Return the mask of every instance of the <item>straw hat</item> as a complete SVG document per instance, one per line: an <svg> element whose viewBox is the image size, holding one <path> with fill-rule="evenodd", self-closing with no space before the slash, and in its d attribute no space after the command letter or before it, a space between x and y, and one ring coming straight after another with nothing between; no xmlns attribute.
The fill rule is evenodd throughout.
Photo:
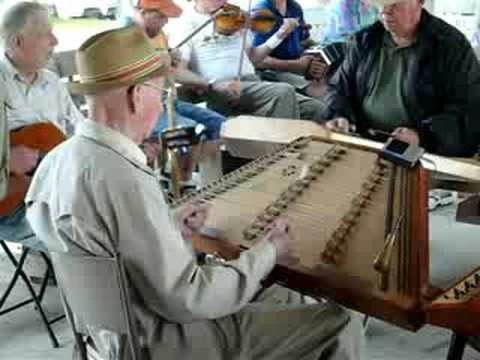
<svg viewBox="0 0 480 360"><path fill-rule="evenodd" d="M154 49L150 44L144 34L139 28L134 26L125 28L111 30L100 33L86 40L77 51L76 58L78 73L78 79L68 83L70 91L76 94L93 94L106 90L145 82L150 79L168 74L170 70L170 59L166 50L162 52Z"/></svg>
<svg viewBox="0 0 480 360"><path fill-rule="evenodd" d="M374 6L381 7L379 6L383 6L394 5L392 4L403 2L407 0L366 0L366 2Z"/></svg>
<svg viewBox="0 0 480 360"><path fill-rule="evenodd" d="M176 18L180 16L183 10L178 6L171 0L140 0L137 6L139 9L146 10L157 10L167 18Z"/></svg>

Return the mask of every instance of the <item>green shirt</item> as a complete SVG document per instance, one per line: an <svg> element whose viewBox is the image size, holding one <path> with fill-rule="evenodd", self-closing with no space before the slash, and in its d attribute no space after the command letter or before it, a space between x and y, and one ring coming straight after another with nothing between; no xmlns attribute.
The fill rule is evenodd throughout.
<svg viewBox="0 0 480 360"><path fill-rule="evenodd" d="M403 82L406 77L408 59L413 50L415 43L407 47L398 47L393 41L389 33L385 32L383 39L383 45L373 67L376 73L375 80L372 91L363 99L362 109L369 128L391 132L396 128L402 126L409 126L411 122L405 102L405 95L403 89Z"/></svg>

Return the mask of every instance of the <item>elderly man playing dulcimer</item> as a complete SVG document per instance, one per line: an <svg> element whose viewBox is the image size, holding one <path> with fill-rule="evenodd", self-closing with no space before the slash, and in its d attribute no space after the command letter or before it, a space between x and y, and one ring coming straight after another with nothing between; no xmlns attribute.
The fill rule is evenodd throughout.
<svg viewBox="0 0 480 360"><path fill-rule="evenodd" d="M75 135L45 156L37 171L27 197L28 216L33 228L47 244L51 251L62 251L78 256L111 256L118 252L125 261L129 284L136 290L133 303L142 344L150 359L312 359L358 359L360 332L353 332L348 313L331 303L316 303L290 291L270 290L261 293L261 282L270 272L277 261L294 261L291 238L285 221L278 220L259 244L243 252L237 260L199 265L189 243L192 236L204 223L208 209L203 206L188 204L172 215L159 189L155 175L146 165L146 158L138 146L151 131L163 107L159 99L165 85L164 77L169 71L169 59L156 52L138 28L128 27L98 34L86 41L78 50L79 80L70 84L72 91L86 95L91 117L80 125ZM104 356L111 349L103 349L101 341L94 343ZM95 339L97 334L94 329L91 335ZM107 56L111 61L102 62Z"/></svg>

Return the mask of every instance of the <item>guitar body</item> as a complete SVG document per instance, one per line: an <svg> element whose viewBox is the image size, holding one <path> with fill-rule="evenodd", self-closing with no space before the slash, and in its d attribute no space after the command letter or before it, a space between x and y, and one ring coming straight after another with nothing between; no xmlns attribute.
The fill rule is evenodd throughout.
<svg viewBox="0 0 480 360"><path fill-rule="evenodd" d="M56 146L65 140L65 135L54 125L50 123L36 123L38 124L29 125L17 130L10 131L10 146L24 145L40 152L40 156L44 155ZM8 190L7 194L0 202L0 217L8 215L23 201L28 190L31 179L30 175L16 175L10 174L8 184Z"/></svg>

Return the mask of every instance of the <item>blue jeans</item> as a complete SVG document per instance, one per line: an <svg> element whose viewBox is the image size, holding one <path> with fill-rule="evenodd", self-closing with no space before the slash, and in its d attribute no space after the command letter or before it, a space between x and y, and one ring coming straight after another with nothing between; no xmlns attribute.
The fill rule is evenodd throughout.
<svg viewBox="0 0 480 360"><path fill-rule="evenodd" d="M206 127L205 134L207 140L214 140L219 138L222 123L225 121L225 117L212 110L203 108L195 105L191 103L176 99L174 103L174 125L195 126L198 122ZM163 130L167 128L168 120L166 111L164 111L157 121L157 122L150 136L153 138L158 138Z"/></svg>
<svg viewBox="0 0 480 360"><path fill-rule="evenodd" d="M31 228L26 217L26 206L23 204L17 207L9 216L0 217L0 239L11 242L17 243L35 250L47 251L45 244L38 239Z"/></svg>

